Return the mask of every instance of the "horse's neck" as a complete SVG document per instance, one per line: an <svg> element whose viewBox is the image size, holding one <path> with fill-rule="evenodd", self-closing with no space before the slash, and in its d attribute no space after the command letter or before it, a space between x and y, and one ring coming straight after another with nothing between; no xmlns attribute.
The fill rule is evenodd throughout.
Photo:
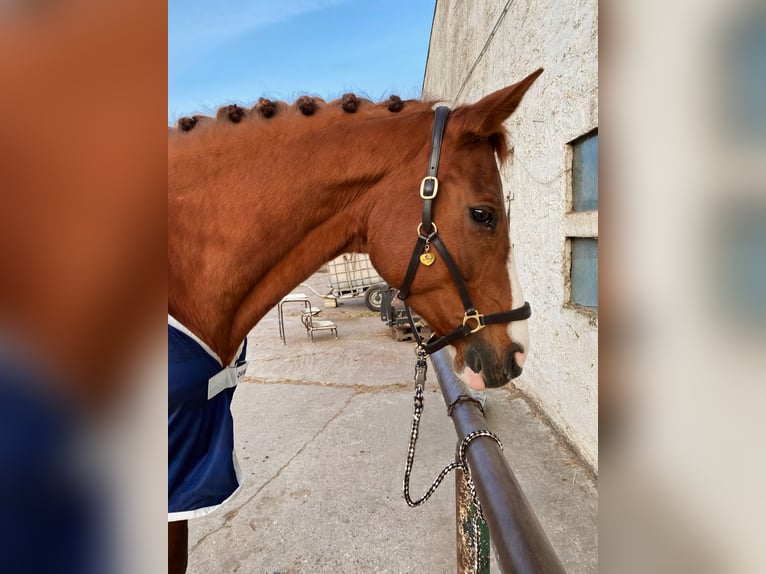
<svg viewBox="0 0 766 574"><path fill-rule="evenodd" d="M314 272L324 263L341 253L348 251L365 251L364 230L360 224L361 220L352 208L346 207L317 226L306 230L295 243L293 236L287 244L283 244L271 254L259 277L254 273L247 277L249 286L231 319L231 342L242 340L253 326L290 291ZM282 244L282 237L277 237L274 242ZM295 220L297 226L301 223ZM287 249L288 244L293 248Z"/></svg>
<svg viewBox="0 0 766 574"><path fill-rule="evenodd" d="M252 141L233 130L239 140L222 141L215 140L169 154L169 311L210 345L225 360L230 360L245 335L280 299L325 262L342 252L365 250L366 221L371 201L368 190L383 180L401 159L387 163L377 155L377 142L357 136L350 130L333 142L328 132L267 136Z"/></svg>

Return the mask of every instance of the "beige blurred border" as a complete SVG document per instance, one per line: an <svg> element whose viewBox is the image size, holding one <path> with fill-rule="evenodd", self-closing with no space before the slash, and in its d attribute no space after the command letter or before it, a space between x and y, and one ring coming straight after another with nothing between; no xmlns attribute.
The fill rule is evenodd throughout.
<svg viewBox="0 0 766 574"><path fill-rule="evenodd" d="M766 219L766 135L763 131L765 108L743 106L754 84L747 81L748 74L764 74L763 59L759 70L742 68L748 49L761 49L766 41L766 11L762 2L623 2L602 4L600 28L602 147L602 298L602 411L600 501L604 531L600 556L604 572L756 572L766 570L762 520L766 506L761 487L766 481L763 458L766 330L762 298L749 298L735 286L759 284L758 266L766 267L762 238ZM746 251L750 257L732 265Z"/></svg>

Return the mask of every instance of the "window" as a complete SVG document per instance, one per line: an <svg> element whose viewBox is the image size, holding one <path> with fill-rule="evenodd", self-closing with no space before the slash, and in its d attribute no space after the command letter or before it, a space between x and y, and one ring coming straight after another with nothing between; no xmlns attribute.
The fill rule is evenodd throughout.
<svg viewBox="0 0 766 574"><path fill-rule="evenodd" d="M718 99L721 115L724 119L723 127L728 130L733 140L743 143L763 144L766 139L766 116L763 106L766 96L766 77L764 65L766 61L766 22L763 15L763 10L751 9L748 14L744 10L728 25L725 47L717 67L722 81L718 83L720 91Z"/></svg>
<svg viewBox="0 0 766 574"><path fill-rule="evenodd" d="M593 211L598 209L598 134L594 133L572 143L572 211L576 212Z"/></svg>
<svg viewBox="0 0 766 574"><path fill-rule="evenodd" d="M568 290L567 303L582 309L597 311L598 306L598 130L594 130L570 143L571 175L569 190L570 209L565 218L564 227L566 238L566 273Z"/></svg>
<svg viewBox="0 0 766 574"><path fill-rule="evenodd" d="M571 252L571 286L570 303L593 309L598 309L598 240L593 238L572 238L570 242Z"/></svg>

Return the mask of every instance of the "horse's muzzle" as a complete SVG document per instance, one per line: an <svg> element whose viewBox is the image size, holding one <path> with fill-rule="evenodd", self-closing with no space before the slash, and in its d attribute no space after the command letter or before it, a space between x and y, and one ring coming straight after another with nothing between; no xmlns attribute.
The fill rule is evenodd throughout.
<svg viewBox="0 0 766 574"><path fill-rule="evenodd" d="M520 375L523 371L524 349L519 345L514 343L505 350L501 361L495 350L483 340L477 340L466 347L464 358L466 366L474 372L481 375L486 387L493 388L501 387Z"/></svg>

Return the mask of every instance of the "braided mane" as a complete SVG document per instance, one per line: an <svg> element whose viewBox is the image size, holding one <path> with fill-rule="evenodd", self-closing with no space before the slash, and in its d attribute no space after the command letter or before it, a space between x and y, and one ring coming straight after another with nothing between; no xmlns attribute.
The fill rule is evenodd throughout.
<svg viewBox="0 0 766 574"><path fill-rule="evenodd" d="M399 113L407 106L416 109L426 109L431 106L431 102L422 102L418 100L403 100L398 96L392 95L386 100L376 103L368 99L359 97L352 93L346 93L340 98L327 102L319 97L301 96L292 105L286 102L260 98L256 104L249 108L233 104L221 106L216 112L215 117L200 115L185 116L178 119L174 127L169 127L168 134L197 130L204 125L213 123L222 124L237 124L249 121L260 121L292 115L312 116L319 113L343 113L348 114L365 113Z"/></svg>

